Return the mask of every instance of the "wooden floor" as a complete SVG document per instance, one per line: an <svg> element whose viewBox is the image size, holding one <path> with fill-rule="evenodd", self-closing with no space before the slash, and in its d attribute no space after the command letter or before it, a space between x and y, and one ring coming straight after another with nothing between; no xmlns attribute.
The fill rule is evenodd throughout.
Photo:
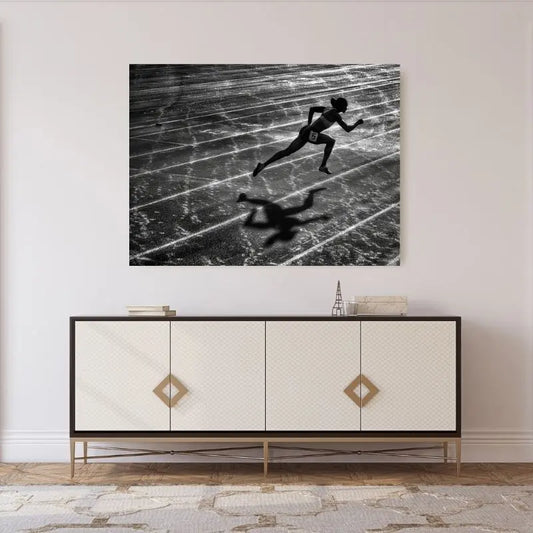
<svg viewBox="0 0 533 533"><path fill-rule="evenodd" d="M191 484L275 484L360 485L414 485L419 484L442 485L533 485L533 463L463 463L461 477L455 476L455 464L405 463L401 464L379 463L343 464L339 463L321 464L271 464L268 476L263 477L262 464L196 463L109 463L77 464L75 477L70 479L70 465L66 463L0 463L0 485L47 484L86 484L90 485L111 484L126 485Z"/></svg>

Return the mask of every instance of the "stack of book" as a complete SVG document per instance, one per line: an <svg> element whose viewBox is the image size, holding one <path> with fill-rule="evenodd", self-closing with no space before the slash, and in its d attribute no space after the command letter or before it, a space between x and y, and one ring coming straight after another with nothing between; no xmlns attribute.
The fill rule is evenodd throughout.
<svg viewBox="0 0 533 533"><path fill-rule="evenodd" d="M161 316L163 317L176 316L176 310L170 310L168 305L131 305L127 306L128 316Z"/></svg>

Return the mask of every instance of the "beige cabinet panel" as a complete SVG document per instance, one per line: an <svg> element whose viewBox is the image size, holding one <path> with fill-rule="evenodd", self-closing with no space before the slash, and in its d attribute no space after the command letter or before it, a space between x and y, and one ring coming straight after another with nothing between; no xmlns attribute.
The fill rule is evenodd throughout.
<svg viewBox="0 0 533 533"><path fill-rule="evenodd" d="M266 407L267 419L267 430L309 431L352 430L360 430L360 409L343 390L359 375L360 361L360 326L358 322L340 321L267 321L266 337L267 369L266 373L267 393Z"/></svg>
<svg viewBox="0 0 533 533"><path fill-rule="evenodd" d="M361 372L380 390L361 410L361 430L366 431L451 431L456 430L456 334L455 321L362 321L361 326Z"/></svg>
<svg viewBox="0 0 533 533"><path fill-rule="evenodd" d="M264 321L177 321L171 324L171 373L188 390L171 409L171 427L173 431L185 430L198 431L225 431L265 430L265 350L264 346L265 332Z"/></svg>
<svg viewBox="0 0 533 533"><path fill-rule="evenodd" d="M79 431L130 431L169 430L169 409L152 390L168 375L170 358L169 347L169 322L111 321L77 321L75 327L76 342L75 351L75 429Z"/></svg>

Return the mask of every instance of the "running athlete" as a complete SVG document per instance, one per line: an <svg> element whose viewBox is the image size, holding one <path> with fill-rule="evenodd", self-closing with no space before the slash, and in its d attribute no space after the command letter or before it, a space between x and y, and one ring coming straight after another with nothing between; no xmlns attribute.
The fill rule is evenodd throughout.
<svg viewBox="0 0 533 533"><path fill-rule="evenodd" d="M315 144L325 144L324 155L319 170L327 174L331 174L327 167L327 162L336 141L322 132L337 122L346 132L350 132L365 121L359 119L355 124L348 126L341 118L340 113L344 113L347 109L348 104L345 98L331 98L331 108L327 108L319 106L309 108L308 124L301 129L296 139L294 139L288 147L276 153L264 163L259 162L252 173L255 178L265 167L280 159L288 156L294 153L300 149L308 142ZM315 113L321 113L320 117L313 122L312 120Z"/></svg>

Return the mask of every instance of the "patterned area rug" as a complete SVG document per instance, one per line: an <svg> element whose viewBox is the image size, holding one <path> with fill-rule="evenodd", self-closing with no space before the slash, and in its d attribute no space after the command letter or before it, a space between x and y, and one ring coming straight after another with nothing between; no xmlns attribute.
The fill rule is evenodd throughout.
<svg viewBox="0 0 533 533"><path fill-rule="evenodd" d="M0 529L1 533L24 532L94 532L117 533L144 532L156 533L171 532L245 532L249 533L344 532L416 533L442 531L448 533L489 532L533 532L533 486L360 486L266 485L229 485L129 486L13 486L0 488Z"/></svg>

